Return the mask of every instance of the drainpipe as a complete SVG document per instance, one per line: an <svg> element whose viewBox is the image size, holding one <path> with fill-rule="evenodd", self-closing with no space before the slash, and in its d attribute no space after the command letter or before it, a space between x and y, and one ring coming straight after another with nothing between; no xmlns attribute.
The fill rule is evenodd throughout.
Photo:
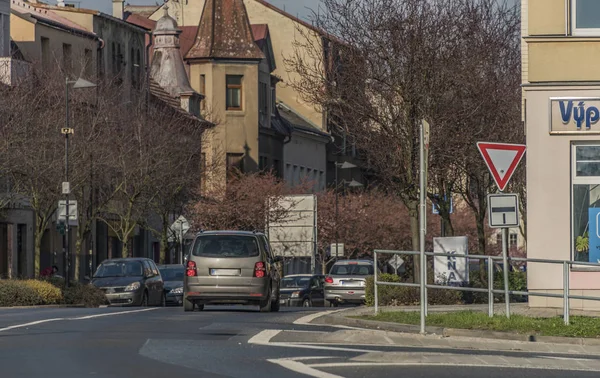
<svg viewBox="0 0 600 378"><path fill-rule="evenodd" d="M146 46L146 82L147 80L146 86L147 84L146 93L146 111L148 111L150 98L150 50L153 45L153 43L152 32L148 32L147 34L149 38L149 42Z"/></svg>

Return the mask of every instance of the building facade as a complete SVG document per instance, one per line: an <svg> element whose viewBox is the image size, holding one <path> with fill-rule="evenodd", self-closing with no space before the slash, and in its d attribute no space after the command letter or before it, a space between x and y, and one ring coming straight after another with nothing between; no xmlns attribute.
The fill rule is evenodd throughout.
<svg viewBox="0 0 600 378"><path fill-rule="evenodd" d="M600 147L600 73L597 64L600 54L600 2L577 0L522 0L522 53L523 117L526 129L527 145L527 252L529 258L581 261L596 264L600 263ZM528 264L528 290L562 294L563 282L563 265ZM600 296L600 266L574 266L569 271L571 294ZM562 299L530 297L530 306L562 307ZM572 309L600 309L600 302L571 300Z"/></svg>

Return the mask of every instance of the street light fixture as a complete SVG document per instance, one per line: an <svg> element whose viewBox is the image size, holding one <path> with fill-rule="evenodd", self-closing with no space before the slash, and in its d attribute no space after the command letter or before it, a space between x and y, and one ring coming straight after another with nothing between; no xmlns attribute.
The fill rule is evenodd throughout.
<svg viewBox="0 0 600 378"><path fill-rule="evenodd" d="M335 251L336 259L338 256L339 245L338 241L339 239L338 222L338 217L339 213L338 208L338 169L352 169L358 167L350 162L344 161L343 163L335 162L335 223ZM349 184L350 187L359 187L364 185L353 179ZM345 185L347 181L343 180L343 184Z"/></svg>
<svg viewBox="0 0 600 378"><path fill-rule="evenodd" d="M65 225L65 232L63 236L63 243L65 263L65 284L68 288L70 276L69 267L70 263L69 256L69 214L69 198L70 194L69 173L69 135L74 133L69 124L70 114L69 102L70 104L69 91L69 86L73 84L73 89L83 89L96 87L97 85L79 77L76 81L70 81L68 77L65 80L65 90L66 88L65 105L66 116L65 123L65 128L61 130L65 137L65 184L63 184L63 191L65 195L66 204Z"/></svg>

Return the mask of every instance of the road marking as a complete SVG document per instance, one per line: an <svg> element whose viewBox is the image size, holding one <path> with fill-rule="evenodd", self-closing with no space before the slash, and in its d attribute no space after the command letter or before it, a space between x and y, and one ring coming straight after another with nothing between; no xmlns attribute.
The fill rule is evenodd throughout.
<svg viewBox="0 0 600 378"><path fill-rule="evenodd" d="M273 329L271 330L263 330L248 340L248 344L267 346L282 347L301 349L330 350L328 351L343 351L360 353L383 352L375 349L360 349L339 347L322 345L312 345L312 343L280 342L270 342L271 339L281 333L283 331Z"/></svg>
<svg viewBox="0 0 600 378"><path fill-rule="evenodd" d="M65 320L65 318L52 318L54 319L49 319L41 320L23 324L15 325L3 328L0 328L0 332L11 330L13 329L26 327L45 323L63 320Z"/></svg>
<svg viewBox="0 0 600 378"><path fill-rule="evenodd" d="M320 371L315 369L300 362L296 361L292 359L269 359L266 361L279 365L284 368L304 375L313 377L318 378L344 378L341 376L332 374Z"/></svg>
<svg viewBox="0 0 600 378"><path fill-rule="evenodd" d="M115 312L99 314L92 315L73 318L68 318L68 320L83 320L96 318L110 316L120 315L125 314L142 312L149 311L157 310L160 308L145 308L143 309L127 311Z"/></svg>
<svg viewBox="0 0 600 378"><path fill-rule="evenodd" d="M540 358L544 358L560 360L571 361L593 361L592 359L578 358L563 357L555 356L540 356Z"/></svg>
<svg viewBox="0 0 600 378"><path fill-rule="evenodd" d="M8 331L14 329L22 328L41 324L58 321L75 320L83 320L90 319L107 316L120 315L141 312L146 311L157 310L160 308L148 308L146 309L136 310L116 312L100 314L79 317L69 318L59 318L45 319L27 323L14 325L3 328L0 328L0 332Z"/></svg>
<svg viewBox="0 0 600 378"><path fill-rule="evenodd" d="M365 328L363 328L341 325L320 324L316 324L310 323L314 320L318 318L329 314L333 314L338 312L345 311L345 309L336 310L324 311L307 315L298 319L293 322L294 325L303 325L317 327L328 327L341 329L345 329L360 330Z"/></svg>

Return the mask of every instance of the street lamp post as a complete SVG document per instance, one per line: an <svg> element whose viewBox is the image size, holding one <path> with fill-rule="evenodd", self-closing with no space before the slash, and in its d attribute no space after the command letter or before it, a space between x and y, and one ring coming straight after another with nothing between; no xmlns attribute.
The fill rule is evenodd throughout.
<svg viewBox="0 0 600 378"><path fill-rule="evenodd" d="M79 77L76 81L70 81L67 76L65 80L65 87L66 91L65 96L65 110L66 112L65 127L62 131L65 136L65 185L63 185L63 190L65 197L65 231L63 237L63 242L65 266L65 284L68 288L70 277L70 271L69 267L70 263L69 254L69 215L70 217L69 208L70 193L69 174L69 135L73 133L73 129L69 126L70 110L69 105L70 101L69 94L70 96L69 86L73 83L73 89L93 88L97 85Z"/></svg>
<svg viewBox="0 0 600 378"><path fill-rule="evenodd" d="M339 240L338 215L339 215L338 206L338 190L339 186L338 179L338 169L351 169L356 168L356 165L346 162L343 163L335 162L335 255L338 259ZM354 187L359 187L363 185L353 179L349 184L349 186ZM344 185L345 184L345 180L343 180Z"/></svg>

